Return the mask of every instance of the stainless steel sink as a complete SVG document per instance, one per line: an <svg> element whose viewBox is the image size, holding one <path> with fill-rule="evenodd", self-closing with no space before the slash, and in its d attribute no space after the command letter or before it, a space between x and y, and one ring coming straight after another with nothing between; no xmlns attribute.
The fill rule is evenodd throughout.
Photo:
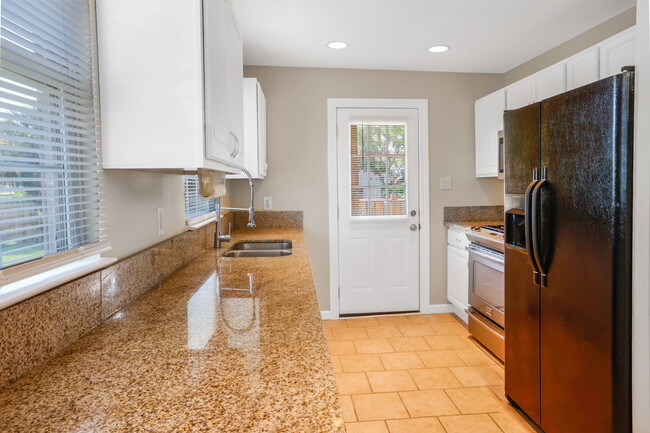
<svg viewBox="0 0 650 433"><path fill-rule="evenodd" d="M230 250L222 255L224 257L275 257L291 255L293 251L282 249L268 249L264 250Z"/></svg>
<svg viewBox="0 0 650 433"><path fill-rule="evenodd" d="M238 242L232 245L232 247L228 250L232 251L253 250L286 250L292 248L292 241L288 240L264 240L260 241L252 241Z"/></svg>

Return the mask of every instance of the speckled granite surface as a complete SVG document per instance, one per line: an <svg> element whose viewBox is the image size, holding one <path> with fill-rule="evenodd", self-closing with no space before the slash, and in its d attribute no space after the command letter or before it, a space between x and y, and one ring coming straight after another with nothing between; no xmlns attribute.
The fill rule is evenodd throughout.
<svg viewBox="0 0 650 433"><path fill-rule="evenodd" d="M215 224L211 224L194 231L187 231L128 257L105 269L52 289L0 311L0 387L10 383L34 367L52 356L98 325L115 312L129 304L152 288L207 248L212 249ZM223 217L227 221L234 221L234 215L230 213Z"/></svg>
<svg viewBox="0 0 650 433"><path fill-rule="evenodd" d="M485 225L496 225L505 223L503 220L488 220L486 221L465 221L449 222L445 222L444 225L448 228L454 226L466 228Z"/></svg>
<svg viewBox="0 0 650 433"><path fill-rule="evenodd" d="M45 363L33 369L14 383L0 389L0 424L3 432L65 432L76 431L109 432L345 432L329 354L318 306L308 254L301 229L241 229L233 233L233 239L281 238L293 240L293 255L274 258L220 258L220 252L206 251L127 307Z"/></svg>
<svg viewBox="0 0 650 433"><path fill-rule="evenodd" d="M303 228L303 211L255 211L255 216L256 228ZM248 212L236 211L235 214L235 227L239 228L246 227L248 220Z"/></svg>
<svg viewBox="0 0 650 433"><path fill-rule="evenodd" d="M450 222L493 221L502 221L504 217L504 207L502 206L466 206L444 207L443 212L443 220L445 223Z"/></svg>

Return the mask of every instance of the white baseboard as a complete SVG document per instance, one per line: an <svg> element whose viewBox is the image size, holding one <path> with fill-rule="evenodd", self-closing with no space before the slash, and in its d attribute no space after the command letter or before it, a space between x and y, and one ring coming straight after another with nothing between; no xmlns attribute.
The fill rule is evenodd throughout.
<svg viewBox="0 0 650 433"><path fill-rule="evenodd" d="M454 306L451 304L437 304L433 305L424 306L419 313L424 314L437 314L450 313L454 312Z"/></svg>
<svg viewBox="0 0 650 433"><path fill-rule="evenodd" d="M435 314L454 313L455 311L454 305L450 304L438 304L436 305L429 305L421 309L420 314ZM331 311L321 311L321 316L322 320L333 320L332 316ZM414 314L412 313L405 313L408 314ZM368 317L373 317L372 315Z"/></svg>

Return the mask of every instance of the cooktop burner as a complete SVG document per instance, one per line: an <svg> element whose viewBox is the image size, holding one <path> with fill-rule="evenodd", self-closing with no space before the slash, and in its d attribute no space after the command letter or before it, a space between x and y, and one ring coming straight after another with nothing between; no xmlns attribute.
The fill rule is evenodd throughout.
<svg viewBox="0 0 650 433"><path fill-rule="evenodd" d="M468 239L472 242L476 242L484 246L502 251L504 250L504 224L495 225L489 224L491 225L476 226L470 227L470 231L466 232Z"/></svg>
<svg viewBox="0 0 650 433"><path fill-rule="evenodd" d="M503 225L505 224L501 224L499 225L487 225L481 226L481 229L485 229L486 230L500 233L504 233L505 226Z"/></svg>

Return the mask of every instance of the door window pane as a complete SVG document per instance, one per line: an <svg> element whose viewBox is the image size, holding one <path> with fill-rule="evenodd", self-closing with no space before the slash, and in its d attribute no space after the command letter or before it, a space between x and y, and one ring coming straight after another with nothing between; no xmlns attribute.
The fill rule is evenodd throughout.
<svg viewBox="0 0 650 433"><path fill-rule="evenodd" d="M376 217L395 216L406 216L406 125L397 123L356 123L350 125L350 173L351 177L350 194L351 200L350 207L352 216Z"/></svg>

